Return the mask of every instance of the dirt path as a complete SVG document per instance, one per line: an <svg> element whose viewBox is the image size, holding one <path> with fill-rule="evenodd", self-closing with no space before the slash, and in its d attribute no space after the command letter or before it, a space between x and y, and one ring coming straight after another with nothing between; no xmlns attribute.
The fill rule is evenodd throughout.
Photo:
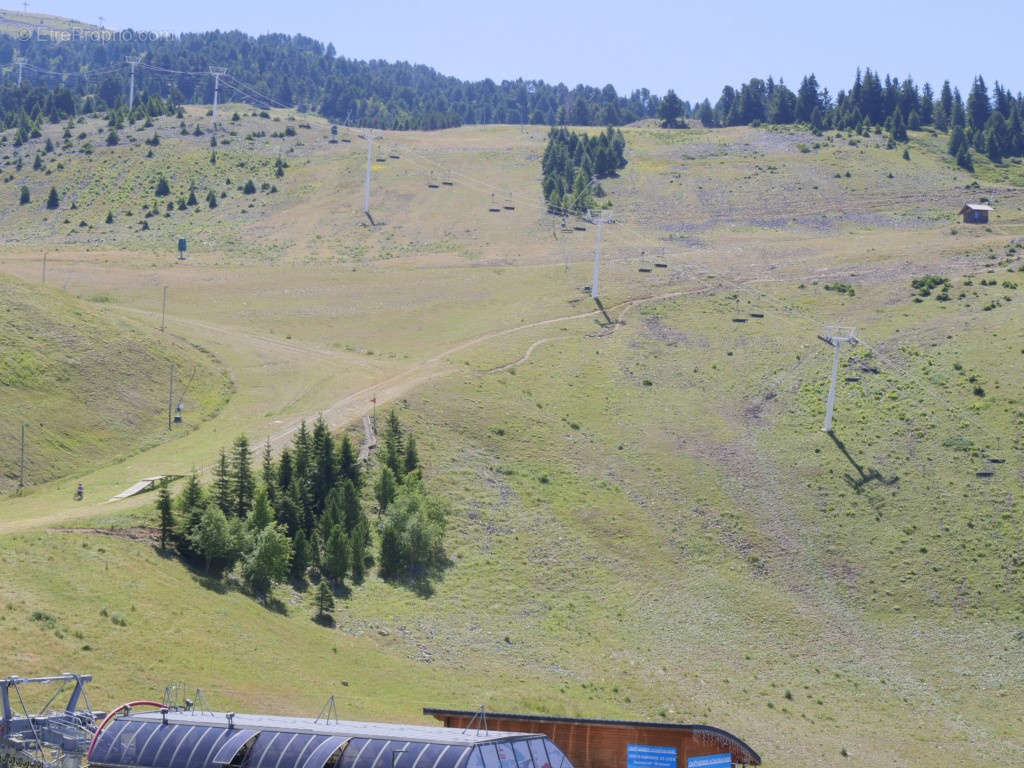
<svg viewBox="0 0 1024 768"><path fill-rule="evenodd" d="M542 344L557 339L566 338L563 336L557 336L553 337L546 337L538 340L533 343L520 358L510 363L481 372L488 374L505 371L522 364L528 361L534 350Z"/></svg>
<svg viewBox="0 0 1024 768"><path fill-rule="evenodd" d="M598 308L573 314L564 315L484 333L461 342L419 364L342 397L319 412L332 429L342 428L368 414L373 406L369 399L375 396L379 405L394 401L430 381L462 368L449 361L451 356L494 340L529 330L582 319L616 316L611 332L628 311L642 304L702 293L708 289L704 287L687 291L680 290L631 298L602 309ZM0 535L58 526L72 520L92 517L110 508L107 502L101 506L76 506L46 515L0 522ZM306 355L310 348L200 321L174 318L182 323L220 334L221 339L236 340L263 349L276 348ZM313 413L293 420L269 438L272 449L279 450L287 443L303 421L309 421L319 414ZM213 463L197 469L201 474L213 469ZM326 356L335 354L321 348L320 353ZM131 310L151 315L156 314L143 310ZM190 467L183 467L180 472L188 471Z"/></svg>

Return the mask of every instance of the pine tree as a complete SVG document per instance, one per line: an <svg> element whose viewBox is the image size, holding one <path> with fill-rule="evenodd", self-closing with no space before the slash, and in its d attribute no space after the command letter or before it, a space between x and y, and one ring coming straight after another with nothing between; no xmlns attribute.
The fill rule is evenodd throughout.
<svg viewBox="0 0 1024 768"><path fill-rule="evenodd" d="M967 104L968 127L977 132L983 130L991 113L991 106L986 86L983 78L979 75L975 79L968 97Z"/></svg>
<svg viewBox="0 0 1024 768"><path fill-rule="evenodd" d="M194 467L188 479L177 500L180 517L177 527L178 549L187 556L195 556L199 554L192 546L190 536L199 524L200 517L205 505L204 494Z"/></svg>
<svg viewBox="0 0 1024 768"><path fill-rule="evenodd" d="M288 448L283 449L278 462L277 479L277 486L280 491L286 490L291 484L293 473L293 464L291 452Z"/></svg>
<svg viewBox="0 0 1024 768"><path fill-rule="evenodd" d="M990 127L985 133L985 139L986 155L992 162L997 164L1001 162L1003 157L1001 143L995 131Z"/></svg>
<svg viewBox="0 0 1024 768"><path fill-rule="evenodd" d="M350 535L350 544L352 556L352 579L355 584L360 584L364 580L366 555L370 541L370 531L368 522L365 515L361 515L359 521Z"/></svg>
<svg viewBox="0 0 1024 768"><path fill-rule="evenodd" d="M329 493L325 503L324 511L318 522L317 527L322 541L326 541L334 527L338 525L345 526L345 513L343 505L343 490L335 486Z"/></svg>
<svg viewBox="0 0 1024 768"><path fill-rule="evenodd" d="M308 480L310 475L311 459L311 440L308 428L305 420L302 420L297 431L293 444L293 473L303 480Z"/></svg>
<svg viewBox="0 0 1024 768"><path fill-rule="evenodd" d="M189 540L193 550L203 558L205 565L205 571L209 574L210 567L213 562L227 557L232 550L231 533L226 517L220 509L215 507L206 507L202 510L197 526L189 535Z"/></svg>
<svg viewBox="0 0 1024 768"><path fill-rule="evenodd" d="M59 199L58 194L55 187L51 187L47 200L46 207L49 209L57 209L59 206Z"/></svg>
<svg viewBox="0 0 1024 768"><path fill-rule="evenodd" d="M268 498L272 504L274 500L277 489L277 478L271 447L269 436L265 443L262 456L261 478Z"/></svg>
<svg viewBox="0 0 1024 768"><path fill-rule="evenodd" d="M305 578L305 574L307 569L311 563L312 557L310 546L308 540L304 531L300 529L296 534L293 543L293 555L291 563L291 573L294 578L301 581Z"/></svg>
<svg viewBox="0 0 1024 768"><path fill-rule="evenodd" d="M341 444L339 448L337 465L339 478L346 478L352 482L356 489L360 489L362 484L361 467L360 469L358 458L349 436L346 432L342 438Z"/></svg>
<svg viewBox="0 0 1024 768"><path fill-rule="evenodd" d="M683 115L683 106L682 102L673 90L669 89L666 95L662 100L658 112L658 116L662 119L661 127L666 128L675 128L679 127L678 119Z"/></svg>
<svg viewBox="0 0 1024 768"><path fill-rule="evenodd" d="M963 127L957 126L953 128L947 148L948 153L952 156L958 158L960 153L961 149L966 147L967 141Z"/></svg>
<svg viewBox="0 0 1024 768"><path fill-rule="evenodd" d="M334 442L329 429L321 414L315 423L312 435L313 457L313 467L311 487L313 495L313 506L318 517L322 512L327 494L335 485L337 478L337 472Z"/></svg>
<svg viewBox="0 0 1024 768"><path fill-rule="evenodd" d="M403 569L403 555L402 544L399 532L393 524L389 523L382 532L380 547L380 574L382 578L387 579L395 578L400 575Z"/></svg>
<svg viewBox="0 0 1024 768"><path fill-rule="evenodd" d="M327 621L331 616L335 608L335 602L333 594L326 581L321 581L318 587L316 595L317 616L317 620L321 622Z"/></svg>
<svg viewBox="0 0 1024 768"><path fill-rule="evenodd" d="M346 533L351 534L357 524L361 518L362 514L358 492L354 485L347 477L341 484L340 505L341 522L343 522Z"/></svg>
<svg viewBox="0 0 1024 768"><path fill-rule="evenodd" d="M233 506L231 482L231 474L226 451L222 448L220 452L218 463L214 470L214 497L217 507L226 515L233 511Z"/></svg>
<svg viewBox="0 0 1024 768"><path fill-rule="evenodd" d="M29 204L31 199L30 194L28 187L23 185L20 190L19 203L22 205Z"/></svg>
<svg viewBox="0 0 1024 768"><path fill-rule="evenodd" d="M396 485L394 475L389 466L383 466L380 475L374 489L375 498L378 504L379 513L384 514L387 510L387 508L394 499L396 494Z"/></svg>
<svg viewBox="0 0 1024 768"><path fill-rule="evenodd" d="M157 510L159 514L160 534L160 548L163 552L167 550L167 542L173 531L174 523L172 512L172 501L166 480L161 482L156 502Z"/></svg>
<svg viewBox="0 0 1024 768"><path fill-rule="evenodd" d="M961 146L956 156L956 161L958 166L968 171L973 172L974 168L966 142L964 142Z"/></svg>
<svg viewBox="0 0 1024 768"><path fill-rule="evenodd" d="M709 128L714 126L715 121L712 107L708 99L705 99L700 106L697 113L697 117L705 128Z"/></svg>
<svg viewBox="0 0 1024 768"><path fill-rule="evenodd" d="M336 525L331 531L325 545L324 567L327 575L335 583L342 583L349 569L350 557L350 550L349 541L342 525Z"/></svg>
<svg viewBox="0 0 1024 768"><path fill-rule="evenodd" d="M276 518L279 523L285 526L289 536L294 537L301 526L302 511L300 502L295 497L296 492L294 483L279 493L275 507Z"/></svg>
<svg viewBox="0 0 1024 768"><path fill-rule="evenodd" d="M167 180L162 174L158 179L155 190L155 195L158 197L165 197L170 195L170 188Z"/></svg>
<svg viewBox="0 0 1024 768"><path fill-rule="evenodd" d="M950 115L950 126L954 128L959 127L966 128L966 114L961 96L958 89L954 89L952 107Z"/></svg>
<svg viewBox="0 0 1024 768"><path fill-rule="evenodd" d="M892 115L890 129L890 134L893 141L900 142L904 142L908 141L908 136L901 108L897 106Z"/></svg>
<svg viewBox="0 0 1024 768"><path fill-rule="evenodd" d="M274 584L284 581L289 574L292 555L291 543L282 528L276 525L268 525L257 536L252 549L245 558L242 567L242 576L246 584L255 594L264 598L268 595Z"/></svg>
<svg viewBox="0 0 1024 768"><path fill-rule="evenodd" d="M231 508L233 513L238 517L243 519L247 517L251 511L255 488L255 483L251 467L251 453L247 437L241 434L233 443L231 462L231 493L232 497Z"/></svg>
<svg viewBox="0 0 1024 768"><path fill-rule="evenodd" d="M256 494L254 499L252 512L249 516L248 521L253 530L260 531L275 520L268 497L265 490L261 488Z"/></svg>
<svg viewBox="0 0 1024 768"><path fill-rule="evenodd" d="M217 195L212 189L207 192L206 200L209 208L211 209L216 208L218 204L217 199Z"/></svg>
<svg viewBox="0 0 1024 768"><path fill-rule="evenodd" d="M406 474L412 472L420 467L414 436L410 435L407 440L404 461L403 473Z"/></svg>

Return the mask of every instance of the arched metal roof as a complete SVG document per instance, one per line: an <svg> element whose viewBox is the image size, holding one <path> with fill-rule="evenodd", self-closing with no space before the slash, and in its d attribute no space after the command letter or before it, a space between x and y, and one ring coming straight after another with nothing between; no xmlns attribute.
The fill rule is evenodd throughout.
<svg viewBox="0 0 1024 768"><path fill-rule="evenodd" d="M433 726L417 726L335 721L327 722L295 718L174 711L166 713L129 714L116 719L98 736L89 760L96 768L511 768L500 760L501 748L491 756L496 746L519 741L525 749L516 751L529 755L530 748L555 752L557 748L541 735L490 731L459 731ZM525 740L538 742L528 747ZM518 768L542 768L532 765Z"/></svg>

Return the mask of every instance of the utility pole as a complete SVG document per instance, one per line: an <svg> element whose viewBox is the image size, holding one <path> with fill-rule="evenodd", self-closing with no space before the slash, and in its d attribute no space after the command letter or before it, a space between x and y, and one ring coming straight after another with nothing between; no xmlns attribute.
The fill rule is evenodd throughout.
<svg viewBox="0 0 1024 768"><path fill-rule="evenodd" d="M591 288L591 296L595 299L599 298L598 286L599 284L599 277L600 255L602 226L607 220L601 217L591 219L597 226L595 255L594 260L593 276Z"/></svg>
<svg viewBox="0 0 1024 768"><path fill-rule="evenodd" d="M168 429L171 431L172 427L173 397L174 377L174 364L170 363L170 380L168 404Z"/></svg>
<svg viewBox="0 0 1024 768"><path fill-rule="evenodd" d="M214 77L215 83L213 109L213 129L216 133L217 119L217 110L219 98L219 78L226 74L226 68L220 67L211 67L208 68L210 72Z"/></svg>
<svg viewBox="0 0 1024 768"><path fill-rule="evenodd" d="M14 57L14 62L18 67L18 79L17 84L20 88L22 82L23 67L26 62L25 58L20 56Z"/></svg>
<svg viewBox="0 0 1024 768"><path fill-rule="evenodd" d="M25 426L23 423L21 427L20 458L20 467L19 490L24 488L25 484Z"/></svg>
<svg viewBox="0 0 1024 768"><path fill-rule="evenodd" d="M131 68L130 81L129 113L132 111L134 102L135 68L140 62L142 57L130 57L126 56L125 59Z"/></svg>
<svg viewBox="0 0 1024 768"><path fill-rule="evenodd" d="M167 286L163 286L163 291L162 313L161 324L161 332L165 331L166 302L167 296Z"/></svg>
<svg viewBox="0 0 1024 768"><path fill-rule="evenodd" d="M834 353L830 387L827 402L825 421L823 431L832 434L832 423L835 399L837 376L840 356L841 344L845 342L855 345L859 342L855 335L855 327L830 326L826 328L826 335L817 337L824 342L834 348Z"/></svg>

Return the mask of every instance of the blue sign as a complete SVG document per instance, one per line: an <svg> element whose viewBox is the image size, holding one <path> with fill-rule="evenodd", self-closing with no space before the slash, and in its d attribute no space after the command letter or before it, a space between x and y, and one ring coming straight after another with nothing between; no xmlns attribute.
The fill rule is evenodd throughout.
<svg viewBox="0 0 1024 768"><path fill-rule="evenodd" d="M178 243L178 248L179 252L185 252L187 249L187 242L186 238L179 238Z"/></svg>
<svg viewBox="0 0 1024 768"><path fill-rule="evenodd" d="M677 768L677 749L673 747L668 747L628 744L627 749L627 768Z"/></svg>
<svg viewBox="0 0 1024 768"><path fill-rule="evenodd" d="M732 768L733 765L731 753L724 753L720 754L700 756L687 758L687 768Z"/></svg>

